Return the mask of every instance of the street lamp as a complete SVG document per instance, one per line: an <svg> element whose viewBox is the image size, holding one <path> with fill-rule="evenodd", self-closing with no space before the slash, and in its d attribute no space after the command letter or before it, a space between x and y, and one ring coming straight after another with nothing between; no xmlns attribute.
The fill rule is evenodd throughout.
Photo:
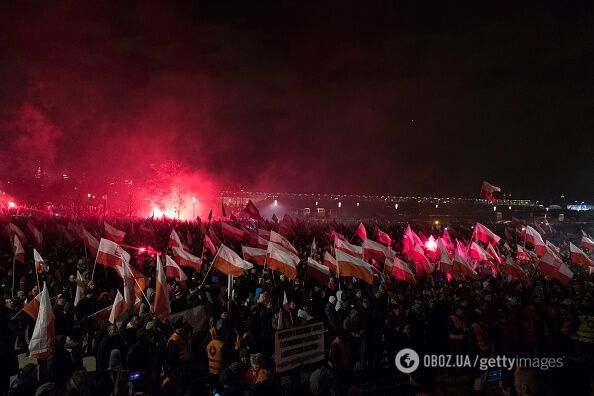
<svg viewBox="0 0 594 396"><path fill-rule="evenodd" d="M192 221L194 221L195 217L195 205L196 199L194 196L192 199Z"/></svg>

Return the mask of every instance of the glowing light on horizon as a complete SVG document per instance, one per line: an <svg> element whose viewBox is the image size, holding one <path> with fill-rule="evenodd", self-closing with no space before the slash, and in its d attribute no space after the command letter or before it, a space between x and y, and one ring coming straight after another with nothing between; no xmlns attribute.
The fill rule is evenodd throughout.
<svg viewBox="0 0 594 396"><path fill-rule="evenodd" d="M9 208L15 208L16 206L15 202L9 201L8 204Z"/></svg>

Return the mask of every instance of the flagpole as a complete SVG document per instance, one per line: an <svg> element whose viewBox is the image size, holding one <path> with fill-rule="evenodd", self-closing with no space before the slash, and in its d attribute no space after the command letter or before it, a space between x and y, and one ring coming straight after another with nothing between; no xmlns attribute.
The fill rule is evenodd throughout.
<svg viewBox="0 0 594 396"><path fill-rule="evenodd" d="M15 279L15 270L16 252L16 248L14 248L15 241L13 239L13 247L14 251L13 256L12 270L13 274L12 279L12 285L11 294L12 292L11 298L14 298ZM16 235L13 237L16 238Z"/></svg>
<svg viewBox="0 0 594 396"><path fill-rule="evenodd" d="M37 268L35 268L35 271L37 280L37 284L39 292L41 292L41 290L39 280L39 271L38 273Z"/></svg>
<svg viewBox="0 0 594 396"><path fill-rule="evenodd" d="M99 249L98 249L95 260L92 273L91 281L95 280L94 279L94 275L97 262L98 255L99 253Z"/></svg>
<svg viewBox="0 0 594 396"><path fill-rule="evenodd" d="M219 249L217 252L217 253L213 259L210 266L205 275L202 282L201 283L198 287L199 290L203 285L207 278L208 274L212 268L217 257L218 257L220 249L220 246Z"/></svg>

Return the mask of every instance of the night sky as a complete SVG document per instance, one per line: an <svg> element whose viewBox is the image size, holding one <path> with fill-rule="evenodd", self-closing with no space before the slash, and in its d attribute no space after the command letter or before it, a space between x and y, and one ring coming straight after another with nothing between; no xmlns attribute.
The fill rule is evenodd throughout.
<svg viewBox="0 0 594 396"><path fill-rule="evenodd" d="M65 169L97 177L145 177L150 164L176 158L221 188L232 186L271 191L365 193L477 197L483 178L517 198L556 199L563 193L569 198L588 200L594 198L594 15L592 2L580 9L562 1L557 8L501 2L446 2L342 2L266 1L241 1L137 3L86 1L4 1L0 7L0 179L32 174L38 160L55 173Z"/></svg>

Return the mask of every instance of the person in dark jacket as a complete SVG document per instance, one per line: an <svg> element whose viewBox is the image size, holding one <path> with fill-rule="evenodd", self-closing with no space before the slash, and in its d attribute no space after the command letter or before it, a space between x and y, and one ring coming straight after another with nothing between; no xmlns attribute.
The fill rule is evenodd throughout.
<svg viewBox="0 0 594 396"><path fill-rule="evenodd" d="M102 339L99 343L97 350L96 361L96 367L97 371L103 370L107 369L112 349L118 349L124 356L126 351L126 347L123 339L118 333L117 327L113 324L110 324L107 329L107 333Z"/></svg>
<svg viewBox="0 0 594 396"><path fill-rule="evenodd" d="M329 326L329 330L333 335L338 333L342 328L341 322L339 318L338 314L336 310L336 302L337 300L335 296L330 296L325 308L325 315Z"/></svg>
<svg viewBox="0 0 594 396"><path fill-rule="evenodd" d="M74 363L71 357L70 352L65 349L65 345L66 337L62 335L56 335L52 341L52 349L47 362L48 380L55 383L58 390L63 390L67 382L70 378L74 370Z"/></svg>

